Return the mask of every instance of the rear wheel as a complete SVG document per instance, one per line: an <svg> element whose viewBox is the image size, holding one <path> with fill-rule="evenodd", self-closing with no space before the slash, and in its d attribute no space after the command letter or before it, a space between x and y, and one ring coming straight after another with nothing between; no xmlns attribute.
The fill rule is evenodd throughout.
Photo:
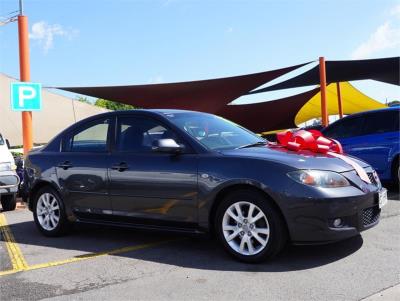
<svg viewBox="0 0 400 301"><path fill-rule="evenodd" d="M394 163L393 170L393 181L395 185L396 185L399 190L400 188L400 157L398 157Z"/></svg>
<svg viewBox="0 0 400 301"><path fill-rule="evenodd" d="M10 195L4 195L0 196L1 202L2 207L4 211L12 211L16 209L16 194L12 194Z"/></svg>
<svg viewBox="0 0 400 301"><path fill-rule="evenodd" d="M69 229L70 224L66 217L65 208L61 198L58 194L53 188L49 187L44 187L36 193L34 203L33 212L35 224L42 233L47 236L60 236L66 233Z"/></svg>
<svg viewBox="0 0 400 301"><path fill-rule="evenodd" d="M217 234L220 241L227 251L236 258L242 261L254 263L263 261L274 256L280 252L287 242L287 235L285 226L280 213L270 202L265 196L256 191L244 189L235 191L227 195L221 203L217 210L215 225Z"/></svg>

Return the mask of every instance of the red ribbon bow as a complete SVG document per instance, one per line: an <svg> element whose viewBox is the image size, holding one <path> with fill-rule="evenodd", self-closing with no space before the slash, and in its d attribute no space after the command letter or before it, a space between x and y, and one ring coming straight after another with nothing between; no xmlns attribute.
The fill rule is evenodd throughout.
<svg viewBox="0 0 400 301"><path fill-rule="evenodd" d="M277 139L280 144L284 147L290 150L296 151L303 150L309 150L318 153L326 153L331 152L341 154L343 154L343 150L341 145L338 141L324 137L320 131L314 130L307 131L305 130L300 130L294 133L289 131L277 133Z"/></svg>
<svg viewBox="0 0 400 301"><path fill-rule="evenodd" d="M307 131L305 130L300 130L294 133L290 131L277 133L277 139L279 143L277 145L288 149L293 151L308 150L317 153L322 153L330 155L341 159L352 166L360 177L364 182L371 183L370 179L364 169L356 162L343 154L343 149L340 143L336 140L324 137L320 131L314 130Z"/></svg>

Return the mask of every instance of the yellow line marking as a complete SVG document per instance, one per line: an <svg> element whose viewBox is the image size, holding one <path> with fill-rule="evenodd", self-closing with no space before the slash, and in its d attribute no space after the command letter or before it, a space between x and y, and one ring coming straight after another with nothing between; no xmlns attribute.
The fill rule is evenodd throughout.
<svg viewBox="0 0 400 301"><path fill-rule="evenodd" d="M57 261L40 264L32 265L26 268L26 271L44 268L57 266L75 262L91 259L99 257L119 254L149 248L175 241L178 239L174 240L167 240L159 242L145 244L134 246L125 247L112 250L103 252L85 254L76 256L75 257L64 260Z"/></svg>
<svg viewBox="0 0 400 301"><path fill-rule="evenodd" d="M22 253L8 225L6 218L4 214L0 214L0 232L1 232L4 239L9 256L12 264L13 270L23 270L27 268L28 266Z"/></svg>
<svg viewBox="0 0 400 301"><path fill-rule="evenodd" d="M79 255L68 259L33 265L29 266L26 261L21 251L21 250L16 242L11 230L8 225L7 220L4 214L0 213L0 232L4 239L6 246L12 265L12 270L0 271L0 276L8 275L16 273L23 271L27 271L51 267L62 265L66 264L90 259L103 256L114 255L153 247L172 242L177 241L182 239L167 240L153 243L149 243L140 245L124 247L108 251Z"/></svg>

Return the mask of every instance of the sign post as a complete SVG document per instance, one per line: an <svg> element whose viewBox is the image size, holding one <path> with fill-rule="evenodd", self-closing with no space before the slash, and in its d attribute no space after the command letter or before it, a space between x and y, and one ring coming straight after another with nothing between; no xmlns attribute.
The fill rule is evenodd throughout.
<svg viewBox="0 0 400 301"><path fill-rule="evenodd" d="M41 88L41 84L37 83L20 82L16 83L11 83L11 106L13 111L19 111L23 112L28 111L40 111L42 107Z"/></svg>

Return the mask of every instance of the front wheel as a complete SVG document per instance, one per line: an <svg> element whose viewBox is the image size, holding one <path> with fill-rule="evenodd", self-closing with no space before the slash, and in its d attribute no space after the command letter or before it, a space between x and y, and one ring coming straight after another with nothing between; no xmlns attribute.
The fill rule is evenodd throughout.
<svg viewBox="0 0 400 301"><path fill-rule="evenodd" d="M35 224L42 233L47 236L60 236L66 233L69 228L69 222L66 217L64 205L59 195L53 188L49 187L44 187L39 190L35 197L33 212Z"/></svg>
<svg viewBox="0 0 400 301"><path fill-rule="evenodd" d="M215 225L217 234L220 241L227 251L236 258L242 261L251 263L260 262L272 257L279 253L285 245L287 240L286 228L279 212L271 202L271 201L259 192L251 190L238 190L227 195L221 203L217 210Z"/></svg>
<svg viewBox="0 0 400 301"><path fill-rule="evenodd" d="M13 194L9 195L5 195L1 196L0 194L0 199L2 207L4 211L12 211L16 209L16 194Z"/></svg>

